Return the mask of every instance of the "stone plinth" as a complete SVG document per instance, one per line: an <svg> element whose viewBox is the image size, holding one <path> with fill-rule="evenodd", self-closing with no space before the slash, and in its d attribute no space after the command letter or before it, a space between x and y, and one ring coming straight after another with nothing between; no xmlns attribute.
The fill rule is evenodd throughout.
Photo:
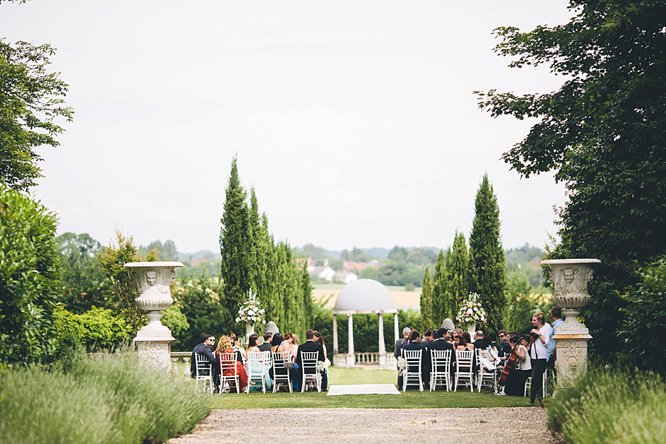
<svg viewBox="0 0 666 444"><path fill-rule="evenodd" d="M592 266L600 263L599 259L558 259L542 261L541 264L550 266L551 279L554 285L554 292L553 301L555 305L561 307L565 320L557 329L554 338L556 342L556 367L558 384L569 384L579 375L585 371L587 364L587 344L591 337L586 326L578 320L580 311L589 301L588 283L593 274Z"/></svg>
<svg viewBox="0 0 666 444"><path fill-rule="evenodd" d="M171 363L170 356L170 344L174 340L169 329L161 323L162 311L174 303L170 292L170 286L175 277L175 268L184 266L179 262L134 262L123 265L134 271L140 295L135 301L136 305L141 309L145 311L149 321L147 325L139 330L134 340L140 360L169 372Z"/></svg>

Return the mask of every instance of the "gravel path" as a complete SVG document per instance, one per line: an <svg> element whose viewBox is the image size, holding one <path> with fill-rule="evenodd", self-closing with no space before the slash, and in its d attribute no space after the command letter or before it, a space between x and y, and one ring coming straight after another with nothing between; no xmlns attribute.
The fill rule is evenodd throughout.
<svg viewBox="0 0 666 444"><path fill-rule="evenodd" d="M495 443L499 442L524 443L555 443L547 429L545 411L541 408L504 408L431 409L283 409L215 410L190 434L168 441L172 444L259 442L252 438L265 437L259 441L272 444L320 442L353 443L441 443Z"/></svg>

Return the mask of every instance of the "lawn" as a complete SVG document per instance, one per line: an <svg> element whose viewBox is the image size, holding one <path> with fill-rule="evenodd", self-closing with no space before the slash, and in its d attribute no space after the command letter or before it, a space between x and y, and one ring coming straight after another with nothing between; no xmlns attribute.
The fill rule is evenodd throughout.
<svg viewBox="0 0 666 444"><path fill-rule="evenodd" d="M486 391L470 393L468 389L456 392L448 392L441 390L429 392L408 391L400 395L348 395L327 397L325 393L310 392L304 393L261 393L212 395L210 407L217 409L289 408L452 408L489 407L523 407L529 405L528 398L503 396L496 396ZM384 384L396 382L396 372L391 370L339 369L331 367L330 372L330 384Z"/></svg>

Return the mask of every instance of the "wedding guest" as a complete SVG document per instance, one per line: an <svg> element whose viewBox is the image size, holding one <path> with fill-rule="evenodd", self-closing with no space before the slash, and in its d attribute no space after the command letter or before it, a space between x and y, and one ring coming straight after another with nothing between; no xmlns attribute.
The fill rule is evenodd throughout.
<svg viewBox="0 0 666 444"><path fill-rule="evenodd" d="M259 352L261 351L259 347L257 345L258 339L258 335L253 333L249 336L248 341L248 345L247 352Z"/></svg>
<svg viewBox="0 0 666 444"><path fill-rule="evenodd" d="M434 331L431 329L427 329L422 340L422 343L427 349L434 340Z"/></svg>
<svg viewBox="0 0 666 444"><path fill-rule="evenodd" d="M479 330L475 332L475 338L472 344L473 344L474 348L477 349L484 349L484 335L483 331Z"/></svg>
<svg viewBox="0 0 666 444"><path fill-rule="evenodd" d="M322 344L315 342L314 331L309 328L306 332L306 342L298 346L295 363L297 372L294 373L294 389L296 390L304 382L302 379L302 372L300 368L302 365L302 353L307 352L317 352L317 360L325 363L325 357ZM304 372L314 374L316 370L305 368Z"/></svg>
<svg viewBox="0 0 666 444"><path fill-rule="evenodd" d="M324 362L329 362L327 355L327 350L324 337L320 332L315 330L314 333L314 341L322 345L323 350L325 359ZM325 369L321 372L322 380L322 391L327 391L328 385L328 368L323 368Z"/></svg>
<svg viewBox="0 0 666 444"><path fill-rule="evenodd" d="M454 340L455 349L458 351L464 351L468 350L467 343L464 337L464 335L456 335L456 337Z"/></svg>
<svg viewBox="0 0 666 444"><path fill-rule="evenodd" d="M191 376L193 379L196 375L195 364L195 354L204 355L209 362L210 362L214 377L219 371L219 367L218 362L212 352L212 349L215 345L215 337L209 333L203 332L200 336L200 343L195 346L192 352L191 359Z"/></svg>
<svg viewBox="0 0 666 444"><path fill-rule="evenodd" d="M463 337L465 341L466 350L474 350L474 345L472 344L471 337L469 333L470 332L463 332Z"/></svg>
<svg viewBox="0 0 666 444"><path fill-rule="evenodd" d="M521 339L517 334L509 338L509 342L512 348L518 357L518 361L515 368L510 375L505 386L504 393L511 396L524 396L524 391L525 383L531 372L531 364L526 347L521 344Z"/></svg>
<svg viewBox="0 0 666 444"><path fill-rule="evenodd" d="M554 337L559 326L563 323L562 316L562 309L558 307L553 307L550 312L552 322L552 329L549 335L547 345L547 359L548 367L554 368L554 364L556 359L556 342Z"/></svg>
<svg viewBox="0 0 666 444"><path fill-rule="evenodd" d="M417 330L413 330L410 334L409 343L404 348L405 351L412 350L421 350L421 369L422 381L425 388L429 386L430 370L430 356L425 346L421 343L420 338L420 334ZM410 372L417 372L419 369L411 367L409 369Z"/></svg>
<svg viewBox="0 0 666 444"><path fill-rule="evenodd" d="M538 312L532 318L532 323L535 328L530 331L531 341L531 346L529 352L532 368L530 398L530 404L534 406L535 400L539 400L540 405L542 405L543 390L543 386L542 382L544 373L547 367L547 349L546 345L552 329L550 325L545 322L545 318L543 312Z"/></svg>
<svg viewBox="0 0 666 444"><path fill-rule="evenodd" d="M222 336L219 341L215 352L215 356L219 362L222 354L228 354L233 353L236 358L235 364L236 368L236 375L238 376L239 384L238 390L242 392L246 388L248 381L248 377L244 366L243 365L243 359L239 350L234 348L231 338L228 336ZM228 368L223 371L223 376L233 376L233 369Z"/></svg>
<svg viewBox="0 0 666 444"><path fill-rule="evenodd" d="M267 332L263 334L263 338L264 342L260 345L259 346L259 350L263 352L267 351L270 352L271 350L271 342L273 335L273 333Z"/></svg>
<svg viewBox="0 0 666 444"><path fill-rule="evenodd" d="M275 333L272 338L271 341L271 354L275 353L283 350L279 350L283 341L283 338L280 333Z"/></svg>

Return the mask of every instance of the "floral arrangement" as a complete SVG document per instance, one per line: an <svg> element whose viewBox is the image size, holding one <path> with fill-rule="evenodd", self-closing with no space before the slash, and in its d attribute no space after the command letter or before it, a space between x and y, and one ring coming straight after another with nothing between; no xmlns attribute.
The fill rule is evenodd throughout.
<svg viewBox="0 0 666 444"><path fill-rule="evenodd" d="M239 310L238 315L235 320L238 323L252 324L265 323L265 312L263 308L261 308L255 294L249 291L247 300L242 305Z"/></svg>
<svg viewBox="0 0 666 444"><path fill-rule="evenodd" d="M406 359L403 357L401 356L397 358L397 366L398 370L403 371L406 369L407 365Z"/></svg>
<svg viewBox="0 0 666 444"><path fill-rule="evenodd" d="M463 303L455 319L460 323L467 324L485 324L487 317L486 313L479 301L479 295L475 293L470 293L467 299L463 301Z"/></svg>
<svg viewBox="0 0 666 444"><path fill-rule="evenodd" d="M329 368L331 364L329 360L327 358L326 361L317 361L316 366L316 370L320 372L322 372Z"/></svg>

